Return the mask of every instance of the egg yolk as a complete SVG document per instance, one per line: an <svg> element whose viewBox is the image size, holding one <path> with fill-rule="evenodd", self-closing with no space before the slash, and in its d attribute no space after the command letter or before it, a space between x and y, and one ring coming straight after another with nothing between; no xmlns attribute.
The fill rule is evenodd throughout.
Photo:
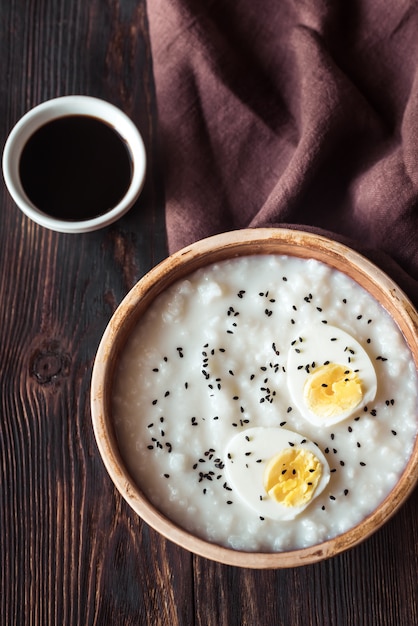
<svg viewBox="0 0 418 626"><path fill-rule="evenodd" d="M269 460L264 471L264 485L265 489L270 496L279 503L288 507L297 507L307 503L311 500L322 474L322 465L318 458L310 451L300 448L286 448Z"/></svg>
<svg viewBox="0 0 418 626"><path fill-rule="evenodd" d="M332 363L319 367L307 377L304 387L304 399L309 409L315 414L321 417L328 417L335 416L353 409L362 401L363 395L361 381L355 372L340 364Z"/></svg>

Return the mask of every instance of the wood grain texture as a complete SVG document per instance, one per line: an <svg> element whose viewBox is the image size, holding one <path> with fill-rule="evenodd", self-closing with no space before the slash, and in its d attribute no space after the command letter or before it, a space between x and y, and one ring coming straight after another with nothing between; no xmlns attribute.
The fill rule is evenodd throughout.
<svg viewBox="0 0 418 626"><path fill-rule="evenodd" d="M50 232L32 223L18 211L2 185L0 197L0 624L5 626L40 625L229 625L380 625L413 626L418 623L418 495L416 491L398 514L376 535L351 552L317 565L282 571L255 571L223 566L189 554L158 536L137 518L114 489L98 453L91 426L89 397L91 369L99 340L114 309L135 281L166 255L163 189L157 135L157 118L145 0L12 0L0 3L0 64L1 70L0 129L2 146L13 124L29 108L50 97L78 93L102 97L121 107L136 122L144 137L149 160L146 187L137 204L122 220L105 230L83 235L67 235Z"/></svg>

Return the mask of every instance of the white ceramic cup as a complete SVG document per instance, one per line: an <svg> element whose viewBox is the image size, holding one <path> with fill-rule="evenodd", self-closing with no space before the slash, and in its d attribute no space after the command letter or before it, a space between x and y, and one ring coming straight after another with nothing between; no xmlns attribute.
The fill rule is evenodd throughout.
<svg viewBox="0 0 418 626"><path fill-rule="evenodd" d="M117 220L129 210L137 199L142 189L145 177L146 165L146 153L142 138L136 126L125 113L115 106L103 100L94 97L78 95L71 95L48 100L30 110L16 123L5 144L2 162L4 179L9 192L16 204L27 216L40 225L55 231L67 233L89 232L105 227ZM132 162L132 174L130 184L125 194L118 204L103 214L89 219L73 221L56 218L41 211L27 196L21 182L19 172L20 156L29 138L43 125L53 120L70 115L81 115L92 116L106 123L116 131L126 143Z"/></svg>

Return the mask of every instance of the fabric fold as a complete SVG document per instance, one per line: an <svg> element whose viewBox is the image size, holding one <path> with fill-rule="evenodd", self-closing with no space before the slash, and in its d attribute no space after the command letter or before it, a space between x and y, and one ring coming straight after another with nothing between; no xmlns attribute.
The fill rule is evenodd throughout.
<svg viewBox="0 0 418 626"><path fill-rule="evenodd" d="M313 230L348 243L385 267L418 304L418 37L418 4L372 0L295 2L266 0L260 5L248 0L169 0L149 0L148 9L163 153L165 157L166 219L170 253L198 239L228 230L273 225Z"/></svg>

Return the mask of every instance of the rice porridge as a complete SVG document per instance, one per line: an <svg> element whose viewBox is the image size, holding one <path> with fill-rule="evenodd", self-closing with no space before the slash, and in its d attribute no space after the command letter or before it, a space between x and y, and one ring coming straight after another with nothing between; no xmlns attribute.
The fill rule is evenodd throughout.
<svg viewBox="0 0 418 626"><path fill-rule="evenodd" d="M372 296L350 278L318 261L279 255L255 255L228 260L205 267L182 279L159 295L132 332L116 370L112 392L112 412L121 453L136 484L163 514L198 537L233 549L264 552L289 550L314 545L349 530L375 509L395 486L412 451L417 431L418 399L417 371L408 346L394 321Z"/></svg>

